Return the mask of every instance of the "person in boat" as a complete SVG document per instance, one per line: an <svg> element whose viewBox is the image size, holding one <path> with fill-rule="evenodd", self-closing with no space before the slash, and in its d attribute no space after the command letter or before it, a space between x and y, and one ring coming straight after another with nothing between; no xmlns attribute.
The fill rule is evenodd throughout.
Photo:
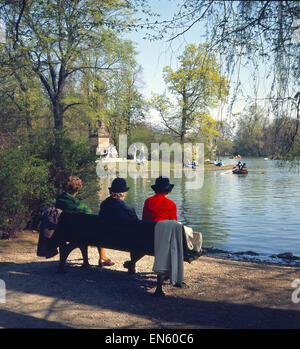
<svg viewBox="0 0 300 349"><path fill-rule="evenodd" d="M221 160L215 165L221 167L223 164L222 160Z"/></svg>
<svg viewBox="0 0 300 349"><path fill-rule="evenodd" d="M242 164L240 160L233 168L235 170L240 171L242 166Z"/></svg>
<svg viewBox="0 0 300 349"><path fill-rule="evenodd" d="M243 170L247 170L247 168L246 163L242 163L244 164L242 165L240 170L243 171Z"/></svg>
<svg viewBox="0 0 300 349"><path fill-rule="evenodd" d="M171 200L167 198L167 195L170 194L175 184L170 184L168 177L159 176L151 187L155 193L155 195L150 197L146 199L144 204L142 218L144 220L152 221L171 220L177 220L177 208L175 203Z"/></svg>
<svg viewBox="0 0 300 349"><path fill-rule="evenodd" d="M77 213L92 214L92 210L84 203L80 200L77 196L79 192L83 186L82 180L78 177L70 176L66 182L64 186L64 192L59 195L56 200L55 207L60 209L66 212L73 213ZM99 262L98 262L100 266L111 266L116 264L110 260L107 256L104 248L99 246L97 247L99 255Z"/></svg>

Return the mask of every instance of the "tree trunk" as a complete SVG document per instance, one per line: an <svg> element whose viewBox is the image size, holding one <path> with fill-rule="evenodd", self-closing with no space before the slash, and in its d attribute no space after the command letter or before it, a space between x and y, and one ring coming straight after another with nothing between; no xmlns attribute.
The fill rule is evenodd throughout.
<svg viewBox="0 0 300 349"><path fill-rule="evenodd" d="M61 131L63 128L63 115L64 113L63 106L59 101L55 100L53 101L52 102L53 113L54 119L54 130L57 131Z"/></svg>
<svg viewBox="0 0 300 349"><path fill-rule="evenodd" d="M185 89L184 89L182 94L183 100L182 117L181 128L180 137L180 141L182 145L184 142L185 137L187 129L186 130L187 116L187 111L186 107L187 103L187 98Z"/></svg>

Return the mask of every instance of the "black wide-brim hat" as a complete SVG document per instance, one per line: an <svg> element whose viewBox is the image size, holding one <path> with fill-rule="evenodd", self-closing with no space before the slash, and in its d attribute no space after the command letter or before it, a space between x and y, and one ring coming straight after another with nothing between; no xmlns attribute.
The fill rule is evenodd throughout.
<svg viewBox="0 0 300 349"><path fill-rule="evenodd" d="M169 192L173 190L174 184L170 184L169 179L168 177L159 176L156 180L154 185L151 185L151 188L156 192Z"/></svg>
<svg viewBox="0 0 300 349"><path fill-rule="evenodd" d="M108 188L110 192L117 193L121 193L126 192L131 188L127 187L127 185L125 179L121 178L115 178L112 183L111 187L109 188Z"/></svg>

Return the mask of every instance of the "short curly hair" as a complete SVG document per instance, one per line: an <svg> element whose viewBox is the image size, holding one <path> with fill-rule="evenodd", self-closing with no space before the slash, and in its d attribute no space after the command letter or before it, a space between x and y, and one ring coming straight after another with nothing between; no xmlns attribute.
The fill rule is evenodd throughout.
<svg viewBox="0 0 300 349"><path fill-rule="evenodd" d="M112 192L111 191L110 196L114 198L124 199L126 197L127 193L128 192L116 193Z"/></svg>
<svg viewBox="0 0 300 349"><path fill-rule="evenodd" d="M69 176L66 183L65 182L64 189L65 191L70 194L74 194L78 192L82 188L83 184L82 180L78 177Z"/></svg>

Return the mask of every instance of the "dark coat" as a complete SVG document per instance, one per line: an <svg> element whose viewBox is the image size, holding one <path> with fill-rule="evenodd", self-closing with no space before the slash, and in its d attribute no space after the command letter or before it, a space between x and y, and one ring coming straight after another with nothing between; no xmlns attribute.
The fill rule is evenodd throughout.
<svg viewBox="0 0 300 349"><path fill-rule="evenodd" d="M52 247L51 243L51 239L54 233L58 223L62 210L57 208L51 207L50 208L46 208L43 212L41 220L38 243L37 252L37 256L43 257L50 258L58 254L56 246Z"/></svg>
<svg viewBox="0 0 300 349"><path fill-rule="evenodd" d="M120 199L108 197L108 198L103 201L100 206L99 217L104 220L108 222L114 222L119 221L117 222L128 221L139 221L139 220L133 207L130 206Z"/></svg>

